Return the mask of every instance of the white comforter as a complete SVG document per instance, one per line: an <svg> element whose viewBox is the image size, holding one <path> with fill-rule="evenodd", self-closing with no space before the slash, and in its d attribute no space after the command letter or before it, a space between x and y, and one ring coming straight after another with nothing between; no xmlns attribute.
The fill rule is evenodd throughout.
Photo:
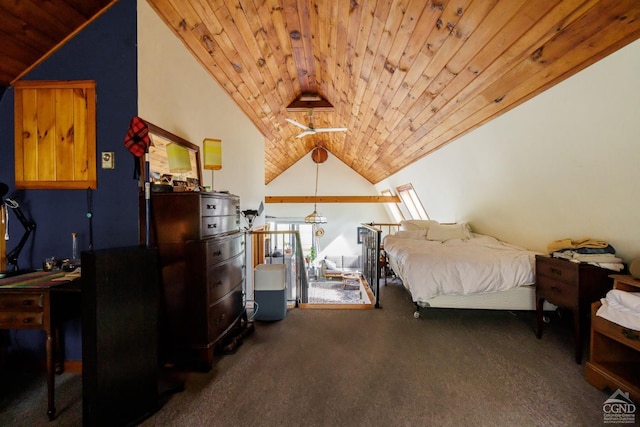
<svg viewBox="0 0 640 427"><path fill-rule="evenodd" d="M388 256L394 259L398 274L410 292L414 302L424 301L439 295L463 295L494 292L534 283L535 253L500 241L493 237L474 233L471 239L456 239L443 242L423 239L413 239L399 238L392 235L387 236L384 241L384 249Z"/></svg>

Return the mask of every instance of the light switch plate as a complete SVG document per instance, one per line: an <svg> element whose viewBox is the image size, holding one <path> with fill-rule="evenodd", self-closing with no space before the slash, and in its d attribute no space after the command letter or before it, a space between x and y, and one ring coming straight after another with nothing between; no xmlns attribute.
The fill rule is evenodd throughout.
<svg viewBox="0 0 640 427"><path fill-rule="evenodd" d="M101 161L102 159L102 168L105 169L114 169L115 167L115 157L114 152L102 152Z"/></svg>

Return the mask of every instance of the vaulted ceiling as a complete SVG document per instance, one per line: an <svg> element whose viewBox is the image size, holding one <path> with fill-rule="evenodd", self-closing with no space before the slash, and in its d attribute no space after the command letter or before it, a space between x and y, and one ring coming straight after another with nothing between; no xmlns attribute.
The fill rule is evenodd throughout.
<svg viewBox="0 0 640 427"><path fill-rule="evenodd" d="M235 0L147 0L153 8L265 136L265 183L271 181L318 145L323 147L374 184L449 142L518 105L640 37L640 0ZM109 0L16 0L0 2L0 84L8 85L57 47L109 4ZM347 127L347 132L320 132L297 139L302 130L286 119L308 124L309 107L318 107L313 110L313 127ZM318 95L322 102L300 100L302 94ZM326 100L333 108L321 108Z"/></svg>

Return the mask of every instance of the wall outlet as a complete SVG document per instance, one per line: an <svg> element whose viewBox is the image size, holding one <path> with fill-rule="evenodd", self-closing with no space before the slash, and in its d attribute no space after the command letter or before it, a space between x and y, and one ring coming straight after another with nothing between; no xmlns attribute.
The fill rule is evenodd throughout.
<svg viewBox="0 0 640 427"><path fill-rule="evenodd" d="M115 167L115 157L114 152L102 152L102 158L101 156L102 164L102 168L105 169L114 169Z"/></svg>

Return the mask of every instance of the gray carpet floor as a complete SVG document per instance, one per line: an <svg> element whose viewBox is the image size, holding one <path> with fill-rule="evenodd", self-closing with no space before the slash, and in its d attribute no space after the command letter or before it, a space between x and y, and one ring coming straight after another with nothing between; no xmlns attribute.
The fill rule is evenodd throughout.
<svg viewBox="0 0 640 427"><path fill-rule="evenodd" d="M421 319L413 319L414 307L408 294L399 284L381 286L381 310L289 310L285 319L275 322L256 322L256 330L233 355L221 356L210 373L176 373L184 382L185 390L171 395L160 410L143 422L143 426L520 426L595 426L603 424L602 406L610 393L594 389L584 379L584 367L574 362L570 320L554 315L541 340L535 337L535 316L532 312L432 309L423 310ZM58 418L52 422L46 420L46 389L43 377L32 376L0 389L0 426L81 426L81 377L76 374L63 374L56 383Z"/></svg>

